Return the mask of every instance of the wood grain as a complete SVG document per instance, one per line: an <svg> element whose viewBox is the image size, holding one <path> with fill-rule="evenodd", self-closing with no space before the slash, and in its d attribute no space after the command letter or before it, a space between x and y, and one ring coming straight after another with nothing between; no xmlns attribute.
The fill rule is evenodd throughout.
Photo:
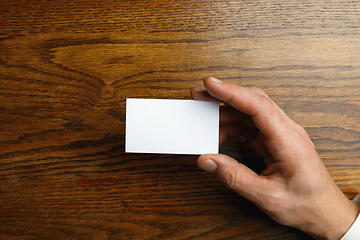
<svg viewBox="0 0 360 240"><path fill-rule="evenodd" d="M190 99L189 90L202 84L202 79L210 75L245 86L253 85L263 88L293 119L306 128L334 179L350 199L360 192L360 26L360 2L351 0L215 1L62 1L1 0L0 6L0 239L311 239L299 231L276 224L252 204L224 187L211 175L203 172L196 167L196 156L124 154L125 102L126 97ZM221 150L258 171L263 167L262 160L257 157L249 142L234 139L222 145Z"/></svg>

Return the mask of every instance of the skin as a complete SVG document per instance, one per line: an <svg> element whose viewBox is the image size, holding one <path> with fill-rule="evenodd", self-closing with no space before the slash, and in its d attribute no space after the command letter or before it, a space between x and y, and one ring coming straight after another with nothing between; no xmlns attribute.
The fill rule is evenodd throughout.
<svg viewBox="0 0 360 240"><path fill-rule="evenodd" d="M208 77L204 81L204 87L195 88L191 90L191 97L196 100L219 101L224 103L220 109L220 145L229 137L241 135L248 139L254 139L254 146L259 155L263 157L267 165L266 169L259 175L229 156L218 154L204 154L198 158L197 163L200 168L213 174L229 188L254 203L274 220L280 224L300 229L316 239L340 239L352 225L360 211L360 207L348 199L336 185L319 156L305 129L291 120L276 103L271 100L261 89L254 87L241 87L231 83L223 82L215 78Z"/></svg>

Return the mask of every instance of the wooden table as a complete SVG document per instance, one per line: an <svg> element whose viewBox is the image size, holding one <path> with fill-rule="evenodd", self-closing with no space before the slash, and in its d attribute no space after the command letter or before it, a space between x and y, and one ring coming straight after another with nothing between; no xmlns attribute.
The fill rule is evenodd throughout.
<svg viewBox="0 0 360 240"><path fill-rule="evenodd" d="M0 0L0 11L0 239L311 239L306 235L296 230L278 225L251 203L227 189L211 175L198 169L196 165L196 156L182 155L124 154L125 98L130 97L190 99L189 89L202 85L202 79L209 75L245 86L254 85L264 89L286 112L289 116L307 129L331 175L349 198L353 198L360 189L360 2L351 0L316 0L292 1L288 0L230 1L124 1L106 0L52 1ZM256 155L249 142L233 139L222 146L221 151L258 170L262 167L261 160Z"/></svg>

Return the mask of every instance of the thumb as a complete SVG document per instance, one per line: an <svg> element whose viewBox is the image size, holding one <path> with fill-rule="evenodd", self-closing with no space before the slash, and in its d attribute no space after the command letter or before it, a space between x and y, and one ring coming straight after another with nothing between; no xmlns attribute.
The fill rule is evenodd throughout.
<svg viewBox="0 0 360 240"><path fill-rule="evenodd" d="M213 173L225 186L251 201L256 203L261 197L266 189L266 179L262 176L260 176L256 173L244 165L240 163L234 159L226 155L220 154L204 154L199 157L197 161L198 167L206 171Z"/></svg>

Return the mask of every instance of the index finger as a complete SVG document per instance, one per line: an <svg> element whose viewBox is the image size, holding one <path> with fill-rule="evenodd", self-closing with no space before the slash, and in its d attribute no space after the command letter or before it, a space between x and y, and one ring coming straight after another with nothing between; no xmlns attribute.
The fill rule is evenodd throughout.
<svg viewBox="0 0 360 240"><path fill-rule="evenodd" d="M204 84L208 93L215 98L227 103L242 112L250 116L257 127L267 139L276 141L276 144L272 146L277 150L286 149L293 141L292 137L294 133L294 129L292 126L291 120L276 103L269 98L263 91L258 88L252 87L243 87L227 82L221 82L220 80L209 77L204 80Z"/></svg>

